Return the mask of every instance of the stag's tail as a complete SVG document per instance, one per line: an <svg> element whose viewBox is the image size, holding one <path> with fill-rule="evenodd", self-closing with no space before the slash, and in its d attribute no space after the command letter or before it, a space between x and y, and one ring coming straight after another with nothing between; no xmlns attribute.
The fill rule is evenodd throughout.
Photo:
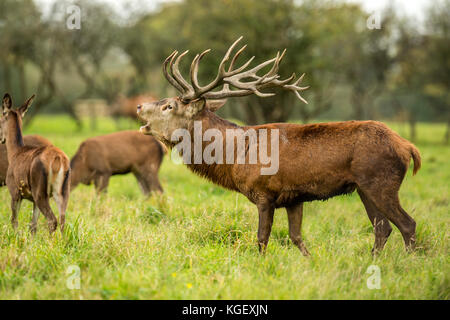
<svg viewBox="0 0 450 320"><path fill-rule="evenodd" d="M411 156L413 160L414 164L413 170L413 174L414 176L421 167L421 158L419 150L412 144L410 146L410 150Z"/></svg>

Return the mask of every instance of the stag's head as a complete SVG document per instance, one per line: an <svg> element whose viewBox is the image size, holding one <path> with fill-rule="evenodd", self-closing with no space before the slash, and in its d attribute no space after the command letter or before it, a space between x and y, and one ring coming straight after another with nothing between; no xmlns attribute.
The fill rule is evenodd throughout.
<svg viewBox="0 0 450 320"><path fill-rule="evenodd" d="M153 135L163 141L170 141L172 132L178 129L188 129L201 112L208 110L214 112L225 103L227 98L245 96L254 94L260 97L271 97L275 93L261 92L261 90L273 87L279 87L283 89L293 91L300 100L307 104L305 99L300 95L300 91L308 89L299 85L304 75L297 79L294 73L288 79L281 80L278 74L279 65L285 54L286 50L279 53L273 58L247 70L254 57L250 59L240 67L235 69L234 65L238 57L245 50L246 45L236 52L232 58L227 69L226 65L234 49L242 37L239 37L229 48L219 66L216 78L210 83L204 86L200 85L197 78L200 60L211 50L209 49L197 55L191 63L190 74L190 83L183 78L179 70L179 64L182 57L186 55L189 51L179 54L176 50L164 61L163 72L168 82L180 92L179 96L154 102L144 103L138 106L138 115L148 123L141 128L141 132ZM267 66L271 66L270 70L263 75L257 75L258 72Z"/></svg>
<svg viewBox="0 0 450 320"><path fill-rule="evenodd" d="M8 120L12 118L17 119L21 124L21 120L32 103L36 95L33 95L23 103L19 108L13 109L12 100L11 96L7 92L2 99L2 114L0 120L0 136L1 142L3 145L6 141L8 134Z"/></svg>

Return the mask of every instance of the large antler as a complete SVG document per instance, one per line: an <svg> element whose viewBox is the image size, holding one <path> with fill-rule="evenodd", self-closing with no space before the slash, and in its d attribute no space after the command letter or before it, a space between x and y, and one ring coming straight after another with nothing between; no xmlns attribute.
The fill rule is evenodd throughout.
<svg viewBox="0 0 450 320"><path fill-rule="evenodd" d="M167 80L182 94L180 98L185 101L190 101L202 97L208 99L222 99L230 97L239 97L254 94L260 97L267 97L275 95L275 93L264 93L259 90L274 87L280 87L284 89L293 91L299 99L305 103L308 102L300 95L300 91L305 90L310 87L300 87L299 85L303 78L304 74L294 82L296 77L295 73L288 78L283 80L279 80L280 76L278 75L279 65L285 54L286 50L281 53L277 53L276 57L264 62L249 70L244 71L250 64L255 57L251 58L239 68L233 69L235 63L240 54L245 50L246 45L236 52L231 61L227 71L225 65L229 61L231 54L238 43L242 39L241 35L229 48L224 57L219 65L217 76L212 82L205 86L200 86L197 78L199 63L203 56L211 50L209 49L197 55L192 62L190 70L191 84L184 80L179 70L179 63L181 59L189 51L186 51L177 57L179 51L175 51L164 61L163 71ZM272 63L272 68L265 74L261 76L256 75L260 70ZM218 91L211 91L219 86L223 86L222 90ZM243 79L252 79L244 83ZM230 86L234 88L238 90L231 90ZM169 65L170 72L167 70Z"/></svg>

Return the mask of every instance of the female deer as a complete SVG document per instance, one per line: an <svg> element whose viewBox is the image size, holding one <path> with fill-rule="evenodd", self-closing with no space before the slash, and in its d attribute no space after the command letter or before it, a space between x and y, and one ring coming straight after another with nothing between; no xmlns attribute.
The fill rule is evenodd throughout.
<svg viewBox="0 0 450 320"><path fill-rule="evenodd" d="M22 199L30 200L33 204L33 215L30 229L32 233L36 232L39 209L47 219L50 233L54 232L57 227L57 220L49 204L49 198L53 196L57 204L60 216L60 227L62 232L64 228L66 207L68 202L69 192L70 165L69 160L65 153L52 145L36 146L24 146L22 131L22 118L32 103L34 95L16 110L12 110L12 100L9 94L5 94L2 103L2 115L0 119L0 128L1 142L6 143L9 165L6 181L11 197L11 208L12 212L11 221L14 228L18 227L17 216Z"/></svg>

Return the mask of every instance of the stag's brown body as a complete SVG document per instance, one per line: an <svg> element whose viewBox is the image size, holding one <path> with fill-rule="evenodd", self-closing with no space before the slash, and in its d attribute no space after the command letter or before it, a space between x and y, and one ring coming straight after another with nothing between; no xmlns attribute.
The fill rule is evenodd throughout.
<svg viewBox="0 0 450 320"><path fill-rule="evenodd" d="M195 172L226 188L241 192L253 203L269 202L274 208L287 207L304 201L325 200L334 196L353 192L358 187L370 193L377 193L385 188L386 180L394 182L398 189L408 168L410 159L414 159L414 174L420 166L420 156L418 150L409 142L401 137L381 122L373 121L355 121L323 123L304 125L280 123L246 127L239 127L218 117L205 109L195 120L202 122L203 132L212 128L221 130L225 137L225 130L241 128L245 132L251 129L267 129L270 137L271 130L278 130L280 138L279 145L279 169L275 175L261 175L261 164L249 164L248 154L246 158L246 164L189 164L188 167ZM194 140L192 140L192 150L194 147ZM195 137L192 129L191 136Z"/></svg>
<svg viewBox="0 0 450 320"><path fill-rule="evenodd" d="M285 52L249 70L245 70L253 58L239 68L234 69L234 63L245 46L231 58L231 53L241 37L230 47L218 68L218 75L209 85L201 86L197 79L199 61L209 50L197 55L190 66L191 83L182 78L178 65L180 60L187 52L178 55L177 50L165 60L163 71L166 78L182 95L138 106L138 114L148 122L140 131L155 136L169 147L173 147L179 142L173 139L173 134L181 128L191 133L190 150L195 149L195 139L202 139L206 130L215 129L221 132L220 137L226 137L226 131L240 129L244 131L255 130L259 136L259 129L268 129L268 143L257 142L257 149L271 149L271 135L278 131L279 168L273 175L261 175L262 163L249 164L250 139L245 142L245 164L218 162L209 165L204 161L196 165L192 154L188 167L195 172L224 187L242 193L257 206L259 215L258 240L260 251L266 248L270 235L275 208L285 207L288 215L290 238L305 256L309 254L302 240L301 229L304 202L325 199L357 190L375 231L375 241L373 252L382 250L392 230L389 221L397 226L402 234L407 250L415 247L415 222L400 205L398 191L407 171L411 157L414 161L414 174L421 167L420 153L415 146L395 133L382 123L374 121L353 121L304 125L280 123L248 127L240 127L214 114L225 102L225 98L255 94L261 97L266 97L274 94L259 91L266 88L277 87L294 92L301 101L306 102L299 92L308 88L298 86L304 76L295 81L295 74L281 81L277 73L279 64ZM272 65L270 71L261 76L256 73L267 65ZM201 136L195 133L195 122L203 124ZM230 141L222 141L224 156ZM208 144L202 141L202 154ZM235 143L233 151L236 160L237 149ZM224 65L231 60L229 68Z"/></svg>
<svg viewBox="0 0 450 320"><path fill-rule="evenodd" d="M4 185L6 182L7 170L9 165L8 160L7 154L6 145L2 144L0 144L0 186ZM45 138L42 137L37 135L27 135L23 137L23 141L25 146L31 146L35 147L47 145L51 145L51 142Z"/></svg>
<svg viewBox="0 0 450 320"><path fill-rule="evenodd" d="M133 173L138 181L142 191L146 195L153 191L161 192L163 191L158 178L158 171L164 156L164 151L162 146L157 140L152 137L144 135L137 131L122 131L106 135L90 138L86 140L82 143L71 161L72 174L71 183L72 190L80 183L88 185L93 182L99 192L106 191L111 175Z"/></svg>
<svg viewBox="0 0 450 320"><path fill-rule="evenodd" d="M16 111L11 109L12 104L9 95L5 95L3 102L3 115L1 123L2 137L6 144L9 166L7 171L6 184L11 195L12 223L15 228L17 227L17 216L22 199L26 199L32 201L34 205L32 222L30 228L32 232L36 231L38 215L40 210L47 219L50 233L57 229L57 220L49 204L50 197L54 198L57 204L60 217L60 227L63 232L65 221L65 216L69 195L70 166L68 157L61 150L50 144L39 146L28 146L24 144L22 134L22 117L31 103L33 98L29 99L23 106Z"/></svg>

